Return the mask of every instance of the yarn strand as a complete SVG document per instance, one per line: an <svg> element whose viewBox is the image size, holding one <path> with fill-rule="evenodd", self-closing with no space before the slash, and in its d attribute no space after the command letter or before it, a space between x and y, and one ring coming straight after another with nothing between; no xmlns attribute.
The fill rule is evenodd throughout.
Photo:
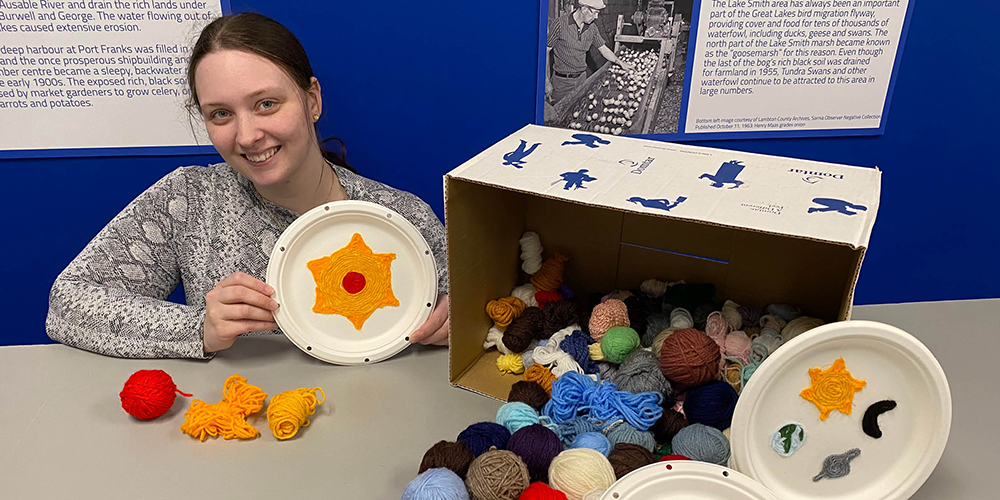
<svg viewBox="0 0 1000 500"><path fill-rule="evenodd" d="M267 394L258 387L248 384L246 378L236 374L229 377L224 384L223 397L219 403L210 404L198 399L192 400L190 408L185 414L185 423L180 427L182 431L202 441L209 437L221 436L226 439L254 439L260 432L246 421L246 417L261 410Z"/></svg>

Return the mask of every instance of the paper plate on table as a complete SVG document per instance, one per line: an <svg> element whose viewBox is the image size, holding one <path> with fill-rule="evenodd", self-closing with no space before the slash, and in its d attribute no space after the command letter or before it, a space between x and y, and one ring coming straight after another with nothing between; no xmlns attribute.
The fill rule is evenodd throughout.
<svg viewBox="0 0 1000 500"><path fill-rule="evenodd" d="M605 492L600 500L657 500L668 498L675 500L780 500L765 487L734 470L710 463L683 460L680 461L659 462L642 467L622 477Z"/></svg>
<svg viewBox="0 0 1000 500"><path fill-rule="evenodd" d="M274 316L279 327L296 346L316 358L335 364L360 364L377 362L393 356L409 345L409 335L429 317L437 299L437 273L434 257L427 243L417 229L402 216L380 205L361 201L340 201L319 206L300 216L280 236L271 254L265 281L275 289L273 297L280 305Z"/></svg>
<svg viewBox="0 0 1000 500"><path fill-rule="evenodd" d="M950 430L952 407L950 391L944 372L930 351L913 336L895 327L871 321L848 321L829 324L811 330L783 344L760 365L739 396L731 427L734 467L765 486L783 500L810 499L842 500L855 499L885 500L909 498L924 482L936 466L944 450ZM800 448L786 458L771 448L772 433L792 422L800 424L806 432ZM816 481L828 456L844 454L856 448L861 451L849 461L849 474L832 479L825 475ZM876 438L864 432L862 422L871 404L887 400L895 401L897 406L874 419L882 437ZM850 408L850 415L835 408L822 421L819 406L801 396L806 387L832 397L824 407ZM863 387L843 376L838 358L853 379L865 381ZM817 369L815 386L809 369ZM843 396L853 393L853 402Z"/></svg>

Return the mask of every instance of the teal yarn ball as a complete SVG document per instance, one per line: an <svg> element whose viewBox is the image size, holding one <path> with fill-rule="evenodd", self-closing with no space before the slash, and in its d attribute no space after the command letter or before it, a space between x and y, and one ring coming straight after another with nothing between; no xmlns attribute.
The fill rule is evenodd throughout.
<svg viewBox="0 0 1000 500"><path fill-rule="evenodd" d="M510 402L503 405L498 409L496 417L496 423L504 426L512 434L522 428L531 425L540 423L539 413L536 410L527 404L522 402Z"/></svg>
<svg viewBox="0 0 1000 500"><path fill-rule="evenodd" d="M421 473L407 485L400 500L469 500L469 495L464 481L452 471L446 468L433 468Z"/></svg>
<svg viewBox="0 0 1000 500"><path fill-rule="evenodd" d="M640 338L636 331L629 327L621 326L610 328L601 339L601 349L606 361L616 364L620 364L634 351L640 346Z"/></svg>
<svg viewBox="0 0 1000 500"><path fill-rule="evenodd" d="M603 455L608 456L611 450L611 444L607 437L598 432L587 432L577 435L576 437L570 445L569 448L586 448L593 449L602 453Z"/></svg>
<svg viewBox="0 0 1000 500"><path fill-rule="evenodd" d="M682 455L693 460L713 463L719 465L726 466L730 457L730 443L723 433L718 429L702 424L689 424L679 431L674 437L671 444L673 453Z"/></svg>
<svg viewBox="0 0 1000 500"><path fill-rule="evenodd" d="M641 446L652 452L657 447L653 434L648 431L641 431L627 422L623 422L610 428L606 433L608 439L611 444L612 448L619 443L627 443Z"/></svg>

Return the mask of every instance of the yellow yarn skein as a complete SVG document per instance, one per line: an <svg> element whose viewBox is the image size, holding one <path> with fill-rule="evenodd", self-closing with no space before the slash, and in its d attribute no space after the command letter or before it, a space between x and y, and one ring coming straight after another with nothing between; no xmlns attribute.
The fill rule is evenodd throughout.
<svg viewBox="0 0 1000 500"><path fill-rule="evenodd" d="M588 348L590 359L594 361L601 361L605 359L600 343L589 344Z"/></svg>
<svg viewBox="0 0 1000 500"><path fill-rule="evenodd" d="M500 372L505 374L510 373L519 374L524 373L525 369L523 365L522 355L519 353L511 353L509 354L501 355L497 360L497 367Z"/></svg>
<svg viewBox="0 0 1000 500"><path fill-rule="evenodd" d="M314 414L317 406L325 403L325 392L319 387L313 388L301 388L280 393L272 398L267 410L267 417L270 429L275 437L280 440L289 439L296 435L300 427L307 427L310 422L308 417ZM316 391L320 392L321 400L316 397Z"/></svg>
<svg viewBox="0 0 1000 500"><path fill-rule="evenodd" d="M184 432L203 441L208 437L221 436L226 439L253 439L260 433L244 419L248 416L261 410L267 394L258 387L246 383L247 379L235 373L224 382L223 397L219 403L210 404L198 399L192 400L189 410L185 414L185 420L180 429Z"/></svg>

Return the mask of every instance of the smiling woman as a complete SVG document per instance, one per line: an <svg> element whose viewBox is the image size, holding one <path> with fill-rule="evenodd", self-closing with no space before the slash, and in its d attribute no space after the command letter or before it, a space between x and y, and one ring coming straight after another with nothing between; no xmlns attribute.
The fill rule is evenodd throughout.
<svg viewBox="0 0 1000 500"><path fill-rule="evenodd" d="M209 138L226 163L176 169L141 194L113 219L58 276L51 290L46 329L51 339L104 354L126 357L207 357L232 345L238 336L253 332L276 332L273 313L279 305L270 297L274 290L261 280L278 235L301 214L323 204L345 200L359 200L380 204L402 215L418 229L436 255L439 299L429 320L408 336L412 342L444 344L449 336L445 228L427 204L415 196L361 176L339 155L321 149L315 126L323 107L320 85L297 38L282 25L262 15L248 13L221 17L206 26L191 52L188 73L191 112L204 121ZM165 300L178 284L183 284L188 303L182 306Z"/></svg>

